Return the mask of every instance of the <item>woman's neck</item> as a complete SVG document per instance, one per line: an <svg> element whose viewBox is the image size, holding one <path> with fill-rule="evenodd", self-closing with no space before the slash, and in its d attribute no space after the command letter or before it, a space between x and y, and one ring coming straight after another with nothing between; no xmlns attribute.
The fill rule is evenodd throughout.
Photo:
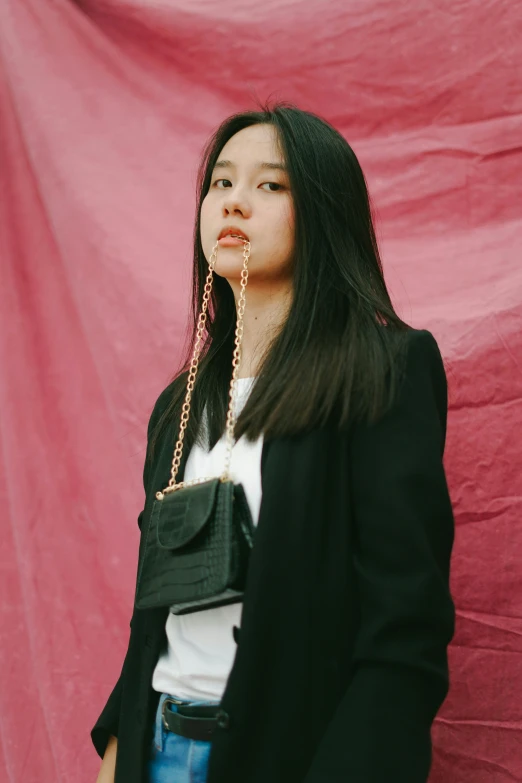
<svg viewBox="0 0 522 783"><path fill-rule="evenodd" d="M261 287L257 280L256 284L246 288L246 301L243 319L243 335L241 349L241 359L238 377L243 379L255 377L258 373L259 365L264 356L266 350L272 341L278 334L286 319L291 302L292 294L291 283L275 285L273 280ZM240 289L236 290L236 284L234 280L233 287L237 307Z"/></svg>

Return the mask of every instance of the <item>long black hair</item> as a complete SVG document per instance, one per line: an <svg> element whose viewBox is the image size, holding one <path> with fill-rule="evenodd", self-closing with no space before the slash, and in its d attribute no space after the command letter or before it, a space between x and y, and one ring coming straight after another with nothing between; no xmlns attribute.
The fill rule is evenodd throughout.
<svg viewBox="0 0 522 783"><path fill-rule="evenodd" d="M243 128L264 122L276 128L279 148L288 170L295 217L293 299L285 322L265 352L254 387L236 423L235 436L253 440L263 433L266 438L290 435L334 421L341 428L362 417L373 422L392 405L399 380L404 332L410 328L395 312L385 282L372 219L372 210L365 177L356 156L344 137L327 121L288 102L258 104L260 110L237 113L224 120L206 144L198 173L194 249L192 309L184 357L167 392L169 401L151 437L151 451L160 433L169 423L179 425L208 266L200 239L200 207L209 189L214 166L226 142ZM207 317L207 330L191 404L191 413L185 436L186 447L196 440L203 409L207 405L209 444L212 448L224 432L232 367L236 313L235 297L227 280L214 273L212 294Z"/></svg>

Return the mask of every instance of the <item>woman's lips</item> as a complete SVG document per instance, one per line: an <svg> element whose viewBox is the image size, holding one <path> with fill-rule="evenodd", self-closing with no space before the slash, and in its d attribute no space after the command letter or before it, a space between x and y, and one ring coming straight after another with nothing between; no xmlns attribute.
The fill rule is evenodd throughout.
<svg viewBox="0 0 522 783"><path fill-rule="evenodd" d="M230 235L227 235L218 240L218 244L223 247L228 247L243 246L246 240L239 239Z"/></svg>

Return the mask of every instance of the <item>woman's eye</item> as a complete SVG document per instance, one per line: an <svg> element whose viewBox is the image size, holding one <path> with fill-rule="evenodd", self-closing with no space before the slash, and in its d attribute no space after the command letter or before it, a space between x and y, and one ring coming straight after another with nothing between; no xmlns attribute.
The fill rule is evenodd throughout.
<svg viewBox="0 0 522 783"><path fill-rule="evenodd" d="M282 189L283 189L283 186L278 183L274 182L266 182L261 184L262 188L264 185L275 186L276 190L271 189L267 192L277 192ZM214 181L214 185L218 187L218 183L222 182L225 183L225 182L231 184L230 180L222 178ZM220 188L218 189L222 189L224 188Z"/></svg>
<svg viewBox="0 0 522 783"><path fill-rule="evenodd" d="M279 183L272 182L268 182L266 183L261 183L264 185L275 185L275 186L278 190L283 188L282 187ZM277 190L275 191L269 191L272 192L277 192Z"/></svg>

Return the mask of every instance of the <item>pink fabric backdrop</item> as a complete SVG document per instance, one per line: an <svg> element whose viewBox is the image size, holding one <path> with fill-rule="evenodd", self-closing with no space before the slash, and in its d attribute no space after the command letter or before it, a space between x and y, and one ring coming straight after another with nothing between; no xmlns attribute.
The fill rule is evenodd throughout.
<svg viewBox="0 0 522 783"><path fill-rule="evenodd" d="M458 613L457 634L451 648L452 689L434 727L433 783L511 783L522 780L522 529L522 454L519 430L522 417L522 266L521 262L522 8L511 0L372 0L259 3L252 0L76 0L0 0L0 362L0 489L2 501L0 711L0 781L12 783L92 783L99 765L87 735L119 672L128 637L138 543L136 519L142 504L141 474L148 414L177 362L187 311L196 164L207 135L229 112L252 107L252 96L284 98L325 116L347 137L362 161L376 205L387 280L404 319L434 332L445 358L451 392L446 465L457 523L452 582Z"/></svg>

